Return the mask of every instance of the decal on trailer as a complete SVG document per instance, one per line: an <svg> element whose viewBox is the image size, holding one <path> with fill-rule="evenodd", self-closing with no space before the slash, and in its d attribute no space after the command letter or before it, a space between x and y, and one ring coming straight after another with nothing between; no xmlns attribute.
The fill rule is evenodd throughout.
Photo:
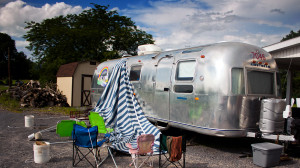
<svg viewBox="0 0 300 168"><path fill-rule="evenodd" d="M250 65L252 66L263 67L267 68L271 68L269 64L266 62L262 62L265 61L266 61L266 59L265 55L261 53L257 50L255 52L251 52L250 57L253 59Z"/></svg>
<svg viewBox="0 0 300 168"><path fill-rule="evenodd" d="M98 79L97 80L97 84L103 86L104 88L107 84L108 80L108 67L107 66L103 68L99 73Z"/></svg>

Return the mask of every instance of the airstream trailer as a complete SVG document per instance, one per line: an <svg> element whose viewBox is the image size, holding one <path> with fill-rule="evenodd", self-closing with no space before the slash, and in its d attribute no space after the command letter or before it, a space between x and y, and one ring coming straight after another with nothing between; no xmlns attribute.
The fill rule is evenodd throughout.
<svg viewBox="0 0 300 168"><path fill-rule="evenodd" d="M264 123L260 123L262 119L260 114L262 101L266 99L271 100L280 98L280 81L278 75L278 69L275 61L269 53L258 47L247 44L235 42L223 42L214 44L190 48L168 51L154 51L143 55L143 53L138 56L132 56L127 58L127 66L130 79L133 85L140 104L147 118L151 121L155 122L166 123L172 126L189 130L208 135L230 137L243 137L247 136L249 132L258 132ZM95 71L93 77L91 98L94 107L96 105L106 85L114 66L118 60L110 60L100 64ZM282 119L270 121L272 130L265 132L273 133L282 131L283 127L282 110L280 108L278 117ZM274 102L273 105L283 104L283 108L285 108L285 102Z"/></svg>

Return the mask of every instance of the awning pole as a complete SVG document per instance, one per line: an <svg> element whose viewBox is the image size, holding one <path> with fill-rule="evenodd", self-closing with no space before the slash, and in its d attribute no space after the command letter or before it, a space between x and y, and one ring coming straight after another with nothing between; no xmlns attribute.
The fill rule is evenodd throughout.
<svg viewBox="0 0 300 168"><path fill-rule="evenodd" d="M291 105L291 95L292 81L291 83L292 78L292 74L291 70L288 70L287 75L287 79L286 94L286 105Z"/></svg>

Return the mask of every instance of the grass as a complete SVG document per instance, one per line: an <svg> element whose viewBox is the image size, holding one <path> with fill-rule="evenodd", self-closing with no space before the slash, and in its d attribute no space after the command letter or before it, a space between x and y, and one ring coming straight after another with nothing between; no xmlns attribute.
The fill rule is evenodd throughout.
<svg viewBox="0 0 300 168"><path fill-rule="evenodd" d="M0 107L9 111L16 112L21 112L31 110L29 111L34 111L44 113L58 114L69 115L70 111L82 111L82 108L70 107L45 107L41 108L23 107L20 106L20 102L10 97L11 96L7 93L3 93L5 94L0 95Z"/></svg>
<svg viewBox="0 0 300 168"><path fill-rule="evenodd" d="M0 85L0 91L7 90L8 88L8 86Z"/></svg>
<svg viewBox="0 0 300 168"><path fill-rule="evenodd" d="M3 93L5 94L0 95L0 103L1 107L6 109L10 111L17 112L22 112L19 101L16 100L11 98L9 94L7 93Z"/></svg>
<svg viewBox="0 0 300 168"><path fill-rule="evenodd" d="M44 107L42 108L35 108L36 111L47 113L61 114L65 115L69 115L70 113L70 111L79 111L81 110L75 107Z"/></svg>
<svg viewBox="0 0 300 168"><path fill-rule="evenodd" d="M30 80L21 80L19 81L23 81L24 84L28 83ZM17 80L12 80L12 85L15 85ZM5 82L8 82L6 80L0 80L1 81L2 81L2 83L9 85Z"/></svg>

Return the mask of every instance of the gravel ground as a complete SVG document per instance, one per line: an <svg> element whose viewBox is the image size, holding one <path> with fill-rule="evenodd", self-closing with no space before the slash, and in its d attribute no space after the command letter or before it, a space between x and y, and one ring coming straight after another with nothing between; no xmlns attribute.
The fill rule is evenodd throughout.
<svg viewBox="0 0 300 168"><path fill-rule="evenodd" d="M33 145L34 141L29 141L27 137L31 134L50 127L56 125L57 122L64 119L68 119L68 116L50 114L26 111L22 113L15 113L0 109L0 144L0 168L13 167L72 167L72 143L56 144L52 144L50 151L51 158L49 162L44 164L36 164L33 160ZM253 164L252 157L248 155L252 153L251 144L262 142L261 140L246 138L231 139L207 136L191 132L185 132L188 142L186 157L186 167L209 168L237 168L241 167L246 168L254 168L259 167ZM300 147L294 147L287 151L290 160L281 161L277 167L280 168L300 168ZM114 157L119 167L129 167L131 160L130 155L118 152L116 152ZM58 137L55 132L56 131L42 133L43 140L51 143L68 141L71 139ZM24 115L34 114L35 118L35 126L32 128L25 128L24 123ZM105 161L102 167L114 167L112 160L110 158ZM154 167L158 167L158 157L157 154L154 158ZM75 167L90 167L87 163L84 162ZM179 130L174 129L170 130L178 132Z"/></svg>

